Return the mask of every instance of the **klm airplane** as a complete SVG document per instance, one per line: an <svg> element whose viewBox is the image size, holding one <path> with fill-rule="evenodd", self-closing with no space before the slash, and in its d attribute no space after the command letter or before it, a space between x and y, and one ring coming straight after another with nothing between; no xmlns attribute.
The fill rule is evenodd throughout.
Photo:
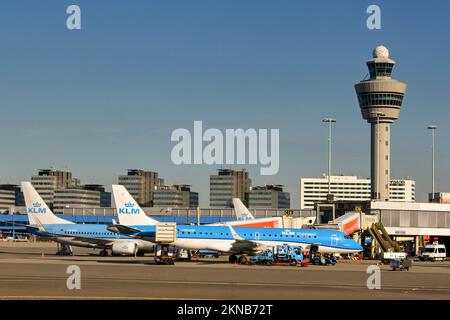
<svg viewBox="0 0 450 320"><path fill-rule="evenodd" d="M362 246L347 235L336 230L297 229L249 227L237 225L220 226L216 225L193 226L177 226L176 239L171 245L188 250L212 250L230 254L229 261L233 263L238 261L243 264L246 260L245 255L254 255L268 248L282 244L288 244L294 246L300 246L307 251L314 250L324 253L356 253L362 251ZM156 238L156 227L151 218L147 216L123 186L112 186L118 214L119 223L109 227L108 230L137 239L154 242Z"/></svg>
<svg viewBox="0 0 450 320"><path fill-rule="evenodd" d="M22 188L24 195L29 221L27 228L30 233L47 238L66 246L75 246L101 249L100 256L108 256L108 249L112 254L123 255L135 255L149 252L153 252L153 244L147 241L132 238L112 232L107 229L107 225L97 224L78 224L59 218L51 211L31 184L30 182L22 182Z"/></svg>

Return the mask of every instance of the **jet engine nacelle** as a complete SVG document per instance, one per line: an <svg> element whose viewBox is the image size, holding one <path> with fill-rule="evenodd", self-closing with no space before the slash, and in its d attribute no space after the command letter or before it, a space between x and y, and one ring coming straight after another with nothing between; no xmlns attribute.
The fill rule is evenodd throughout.
<svg viewBox="0 0 450 320"><path fill-rule="evenodd" d="M112 247L111 249L113 254L120 255L136 255L138 248L138 247L137 243L133 242L122 242L120 243L113 243Z"/></svg>

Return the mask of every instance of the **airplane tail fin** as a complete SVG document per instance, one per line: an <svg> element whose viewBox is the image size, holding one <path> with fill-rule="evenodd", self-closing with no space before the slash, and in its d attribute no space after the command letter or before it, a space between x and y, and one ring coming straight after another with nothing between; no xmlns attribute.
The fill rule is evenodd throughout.
<svg viewBox="0 0 450 320"><path fill-rule="evenodd" d="M62 219L56 216L50 209L38 193L34 188L30 182L22 182L22 190L24 194L25 201L27 214L31 225L48 224L72 224L72 222Z"/></svg>
<svg viewBox="0 0 450 320"><path fill-rule="evenodd" d="M119 223L126 226L149 225L154 225L159 222L155 220L146 215L144 211L137 203L124 186L120 185L112 185L112 189L116 206Z"/></svg>
<svg viewBox="0 0 450 320"><path fill-rule="evenodd" d="M255 219L254 217L247 208L242 202L239 198L234 198L232 199L236 215L238 220L251 220Z"/></svg>

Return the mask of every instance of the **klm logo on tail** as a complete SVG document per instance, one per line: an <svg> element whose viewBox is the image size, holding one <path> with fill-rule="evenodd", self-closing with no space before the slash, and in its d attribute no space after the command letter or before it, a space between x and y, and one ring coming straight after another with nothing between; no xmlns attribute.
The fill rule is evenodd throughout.
<svg viewBox="0 0 450 320"><path fill-rule="evenodd" d="M126 202L128 203L125 203L125 207L119 208L118 211L119 214L140 214L140 209L138 208L134 208L134 203L130 202Z"/></svg>
<svg viewBox="0 0 450 320"><path fill-rule="evenodd" d="M34 204L33 202L33 207L29 208L28 209L28 213L41 214L45 214L46 212L46 208L42 208L41 205L42 207L41 203L37 202L35 202Z"/></svg>
<svg viewBox="0 0 450 320"><path fill-rule="evenodd" d="M242 212L241 215L241 220L249 220L250 218L247 212Z"/></svg>

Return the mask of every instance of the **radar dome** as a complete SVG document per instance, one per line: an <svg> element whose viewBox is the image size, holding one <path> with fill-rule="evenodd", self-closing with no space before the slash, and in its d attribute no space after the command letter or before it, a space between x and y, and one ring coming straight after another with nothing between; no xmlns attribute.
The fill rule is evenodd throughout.
<svg viewBox="0 0 450 320"><path fill-rule="evenodd" d="M384 46L380 45L380 46L375 47L373 51L373 58L388 58L389 56L389 50Z"/></svg>

